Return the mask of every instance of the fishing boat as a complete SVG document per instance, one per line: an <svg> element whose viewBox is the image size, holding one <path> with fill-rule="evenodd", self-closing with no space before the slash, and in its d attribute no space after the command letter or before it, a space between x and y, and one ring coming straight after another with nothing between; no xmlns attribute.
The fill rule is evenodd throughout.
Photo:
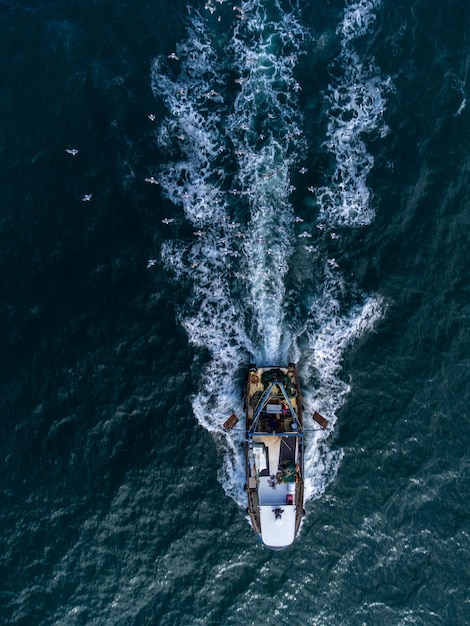
<svg viewBox="0 0 470 626"><path fill-rule="evenodd" d="M275 549L282 549L292 544L299 530L304 510L304 440L302 414L302 400L296 366L291 363L287 367L273 366L263 367L251 366L248 373L244 402L246 417L245 457L246 467L246 487L248 499L248 511L253 529L265 546Z"/></svg>
<svg viewBox="0 0 470 626"><path fill-rule="evenodd" d="M298 533L304 513L304 433L302 413L302 398L296 364L290 362L288 366L250 366L244 396L244 405L246 417L245 438L246 489L248 500L247 512L254 530L261 542L271 549L279 550L292 545ZM328 421L315 411L312 418L323 428L328 427ZM233 428L239 420L233 413L224 424L225 429Z"/></svg>

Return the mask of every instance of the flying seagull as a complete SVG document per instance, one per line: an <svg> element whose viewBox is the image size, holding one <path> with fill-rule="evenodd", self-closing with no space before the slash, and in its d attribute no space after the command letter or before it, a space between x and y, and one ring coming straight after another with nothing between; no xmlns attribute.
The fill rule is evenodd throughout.
<svg viewBox="0 0 470 626"><path fill-rule="evenodd" d="M91 192L90 194L86 194L82 197L82 201L84 202L86 201L90 201L92 197L93 194Z"/></svg>
<svg viewBox="0 0 470 626"><path fill-rule="evenodd" d="M73 156L77 155L79 152L79 150L75 148L71 148L69 149L65 149L65 152Z"/></svg>

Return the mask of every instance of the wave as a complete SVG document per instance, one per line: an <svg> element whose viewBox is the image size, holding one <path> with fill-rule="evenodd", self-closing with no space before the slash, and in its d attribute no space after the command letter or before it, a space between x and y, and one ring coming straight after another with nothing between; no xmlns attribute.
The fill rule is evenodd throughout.
<svg viewBox="0 0 470 626"><path fill-rule="evenodd" d="M385 108L385 95L391 87L390 81L382 78L372 59L363 57L356 51L355 43L370 30L375 22L375 12L381 2L375 0L359 0L349 3L343 14L343 18L337 29L341 46L336 66L332 71L338 76L329 86L325 99L329 115L326 141L324 145L333 156L336 164L328 184L317 189L316 194L320 208L320 221L333 226L361 226L370 224L376 215L370 201L370 193L367 183L367 177L374 164L373 156L368 152L363 136L379 135L383 138L389 131L383 119Z"/></svg>
<svg viewBox="0 0 470 626"><path fill-rule="evenodd" d="M240 88L227 122L227 132L233 144L237 162L236 184L246 199L249 215L243 242L244 266L243 278L247 286L247 295L244 306L251 309L252 334L258 348L254 359L263 362L275 362L287 350L282 335L284 325L285 278L294 248L294 212L290 200L290 172L306 148L302 128L302 118L298 104L299 85L292 74L307 34L294 13L284 13L277 4L271 5L269 13L265 3L254 0L240 5L244 17L234 30L230 48L232 52L234 66L241 69Z"/></svg>
<svg viewBox="0 0 470 626"><path fill-rule="evenodd" d="M232 410L241 415L242 376L247 364L298 361L307 407L324 411L333 424L349 387L340 378L342 358L347 347L360 335L372 329L385 310L380 297L356 295L354 286L349 286L334 259L328 258L327 238L333 238L332 227L366 225L374 218L365 178L373 163L363 139L364 133L386 132L380 115L384 108L385 83L371 62L364 62L354 50L354 40L372 26L374 2L349 3L337 32L342 42L338 76L325 95L328 118L326 146L336 158L336 171L328 182L316 190L319 211L306 219L306 226L315 232L302 233L316 245L302 246L292 200L292 177L302 163L307 147L295 68L309 38L298 8L285 12L280 3L249 0L236 7L229 21L228 42L217 36L223 16L210 0L206 5L208 15L190 13L187 38L167 60L155 59L152 70L152 87L156 96L164 101L168 114L159 124L156 136L158 145L168 158L157 174L162 192L193 230L188 236L163 242L160 258L177 280L186 284L190 295L177 313L191 343L208 356L192 406L199 423L213 434L225 457L218 477L227 493L244 507L243 432L225 432L220 426ZM328 445L329 432L312 431L307 440L306 498L319 497L335 474L342 454ZM295 265L301 265L307 280L295 280Z"/></svg>

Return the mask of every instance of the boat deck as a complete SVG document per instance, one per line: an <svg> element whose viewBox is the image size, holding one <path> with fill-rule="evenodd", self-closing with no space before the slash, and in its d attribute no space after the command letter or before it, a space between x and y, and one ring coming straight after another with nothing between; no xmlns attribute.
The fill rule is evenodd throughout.
<svg viewBox="0 0 470 626"><path fill-rule="evenodd" d="M287 499L292 492L288 492L288 484L284 483L276 484L278 483L266 477L260 477L258 488L258 493L260 506L269 505L286 505Z"/></svg>
<svg viewBox="0 0 470 626"><path fill-rule="evenodd" d="M285 482L278 476L282 472L283 466L286 462L291 461L295 464L295 448L296 446L295 437L278 436L274 435L254 435L253 442L258 473L258 493L260 505L277 505L289 503L289 496L293 496L295 492L295 482Z"/></svg>

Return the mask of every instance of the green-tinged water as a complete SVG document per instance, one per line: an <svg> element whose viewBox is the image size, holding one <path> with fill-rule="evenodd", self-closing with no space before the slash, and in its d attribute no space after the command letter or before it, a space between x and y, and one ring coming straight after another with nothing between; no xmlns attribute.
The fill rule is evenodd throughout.
<svg viewBox="0 0 470 626"><path fill-rule="evenodd" d="M0 4L0 74L1 270L0 293L1 476L0 495L0 623L29 626L99 624L175 626L264 625L462 625L470 622L469 519L469 232L470 220L469 15L465 2L371 0L291 3L255 0L239 3L137 3L13 2ZM225 433L220 426L232 412L242 413L243 378L248 363L285 363L297 361L307 416L317 409L330 420L330 430L307 435L305 520L294 546L276 553L258 543L245 514L242 432Z"/></svg>

